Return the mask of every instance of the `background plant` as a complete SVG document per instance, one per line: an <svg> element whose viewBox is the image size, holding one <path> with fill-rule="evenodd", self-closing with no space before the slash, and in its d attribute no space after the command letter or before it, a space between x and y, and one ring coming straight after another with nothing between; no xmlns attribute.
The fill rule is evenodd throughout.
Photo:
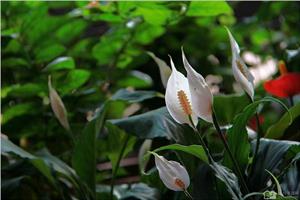
<svg viewBox="0 0 300 200"><path fill-rule="evenodd" d="M4 195L12 199L17 199L25 196L31 199L46 197L53 199L69 199L73 196L79 199L109 198L111 189L110 182L117 183L120 178L138 176L140 183L119 185L115 186L120 198L129 198L133 196L142 199L164 197L184 198L184 194L167 191L162 185L151 162L146 166L151 175L146 176L137 172L137 165L130 168L117 167L122 157L137 157L138 151L145 148L144 139L152 139L152 149L176 142L183 145L197 145L193 131L184 125L179 125L173 121L164 107L164 100L161 95L166 91L160 81L159 71L155 63L145 51L150 51L167 61L167 54L172 54L175 63L181 63L181 46L183 46L192 65L204 75L215 74L223 77L223 81L218 84L220 94L214 96L214 105L219 122L223 125L233 124L244 128L250 115L237 115L250 103L244 95L234 95L233 79L230 67L230 45L224 25L228 26L234 34L241 47L259 56L260 62L246 64L254 68L264 64L271 59L277 60L282 59L286 60L289 71L299 71L299 4L295 2L259 2L255 3L239 2L142 2L102 2L89 4L88 2L1 2L1 30L2 86L1 90L2 112L1 123L3 132L9 139L1 138L2 166L2 190ZM266 183L271 177L264 169L271 171L280 181L285 196L290 191L296 191L299 186L299 175L291 175L300 170L296 157L299 147L287 142L264 139L261 143L260 163L254 171L256 175L249 178L250 191L264 191ZM278 104L268 103L258 109L259 113L265 118L262 128L270 139L299 140L299 101L296 96L294 108L289 109L294 122L289 125L289 117ZM163 151L171 159L180 159L194 178L193 182L192 195L198 199L218 198L214 195L230 197L226 189L215 191L216 185L220 188L225 187L220 181L216 180L207 165L196 158L182 152ZM52 85L61 97L67 109L71 132L66 131L55 117L51 109L48 88L48 75L52 76ZM221 152L222 146L215 133L206 122L201 121L201 131L217 155ZM246 144L245 134L239 134L234 128L227 131L232 145L244 141L245 145L239 144L236 153L250 150L252 143ZM112 162L112 172L95 166L106 161ZM266 95L259 82L255 91L257 100ZM242 166L250 162L242 156ZM276 71L269 76L277 76ZM140 161L141 169L145 163ZM282 100L289 106L288 101Z"/></svg>

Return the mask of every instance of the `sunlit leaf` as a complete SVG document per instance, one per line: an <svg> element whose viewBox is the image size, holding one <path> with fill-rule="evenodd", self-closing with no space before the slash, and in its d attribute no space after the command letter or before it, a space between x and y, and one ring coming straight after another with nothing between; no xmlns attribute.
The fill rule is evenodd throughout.
<svg viewBox="0 0 300 200"><path fill-rule="evenodd" d="M74 69L75 67L75 62L73 58L69 57L60 57L56 59L55 60L48 64L44 70L47 71L53 71L65 69Z"/></svg>
<svg viewBox="0 0 300 200"><path fill-rule="evenodd" d="M266 134L265 137L270 138L276 139L281 137L283 136L285 131L289 126L291 124L290 120L290 116L291 114L292 120L292 121L296 119L299 115L300 117L300 104L296 104L295 106L289 109L289 112L286 112L281 118L278 122L273 125L268 129ZM290 112L290 115L289 114Z"/></svg>

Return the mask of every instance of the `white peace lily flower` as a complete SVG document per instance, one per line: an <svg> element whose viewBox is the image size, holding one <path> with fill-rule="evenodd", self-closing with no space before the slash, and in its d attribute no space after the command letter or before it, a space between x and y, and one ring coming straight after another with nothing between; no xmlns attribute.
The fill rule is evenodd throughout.
<svg viewBox="0 0 300 200"><path fill-rule="evenodd" d="M184 66L187 72L187 77L190 91L191 95L191 101L193 108L194 111L197 116L208 122L213 122L212 118L212 114L213 96L208 85L207 84L204 78L198 73L194 70L187 60L184 53L183 48L182 49L182 57Z"/></svg>
<svg viewBox="0 0 300 200"><path fill-rule="evenodd" d="M253 76L250 72L242 59L239 54L240 53L240 49L237 43L233 37L231 33L228 28L225 29L227 30L230 40L230 41L232 52L232 66L233 74L236 80L241 86L246 93L250 96L253 101L254 98L254 78Z"/></svg>
<svg viewBox="0 0 300 200"><path fill-rule="evenodd" d="M166 92L165 96L166 106L170 114L175 121L181 124L187 123L191 126L197 125L198 121L197 117L193 111L193 109L191 103L190 104L191 96L189 86L187 78L181 73L177 71L175 67L171 57L170 58L172 72L167 84ZM190 117L193 123L192 125L190 119Z"/></svg>
<svg viewBox="0 0 300 200"><path fill-rule="evenodd" d="M166 160L163 156L159 156L157 153L151 152L155 157L155 163L159 173L160 178L166 187L174 191L186 191L190 184L190 180L189 175L186 169L179 163L175 161L170 161Z"/></svg>
<svg viewBox="0 0 300 200"><path fill-rule="evenodd" d="M166 89L167 85L167 83L169 78L171 74L171 70L169 66L165 63L166 62L157 57L151 52L147 52L149 56L151 56L154 61L155 61L159 68L161 80L163 85Z"/></svg>

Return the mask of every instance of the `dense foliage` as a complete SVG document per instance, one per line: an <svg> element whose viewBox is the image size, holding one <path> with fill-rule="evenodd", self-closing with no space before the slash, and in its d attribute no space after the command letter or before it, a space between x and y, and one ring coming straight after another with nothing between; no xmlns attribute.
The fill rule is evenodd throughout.
<svg viewBox="0 0 300 200"><path fill-rule="evenodd" d="M186 199L184 192L174 192L166 188L160 179L152 157L147 152L151 150L171 160L176 160L186 167L192 182L188 190L194 199L256 199L276 192L278 198L300 198L300 143L300 103L299 95L289 98L270 97L263 87L264 81L280 76L277 66L278 60L284 60L289 72L300 72L300 11L299 2L123 2L38 2L38 1L1 2L1 109L1 150L2 194L5 199L111 199L113 194L115 199ZM239 177L213 125L200 119L197 128L211 152L216 162L211 162L205 153L197 135L189 125L176 123L165 107L165 89L156 63L151 57L157 56L169 64L168 54L171 55L178 70L185 73L182 66L181 49L182 45L192 66L204 76L214 94L214 108L217 119L244 177ZM256 79L254 103L250 101L235 81L231 69L231 48L225 26L229 28L240 45L243 58ZM255 135L257 131L256 112L260 122L259 130L263 134L255 163L253 157L256 143L253 137L248 137L249 132ZM245 179L247 190L241 184L241 179ZM276 179L281 185L276 185ZM250 192L253 196L247 197Z"/></svg>

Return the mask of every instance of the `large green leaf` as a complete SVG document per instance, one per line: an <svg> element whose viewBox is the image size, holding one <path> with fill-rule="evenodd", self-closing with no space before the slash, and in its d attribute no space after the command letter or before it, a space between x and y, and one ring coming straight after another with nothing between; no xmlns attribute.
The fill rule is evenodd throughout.
<svg viewBox="0 0 300 200"><path fill-rule="evenodd" d="M214 100L213 105L214 103L214 109L218 118L219 123L224 125L231 124L235 116L243 110L249 103L250 102L246 95L239 95L233 94L231 95L220 95L214 96Z"/></svg>
<svg viewBox="0 0 300 200"><path fill-rule="evenodd" d="M154 152L156 152L164 150L171 150L182 151L186 153L190 154L198 158L206 163L208 163L208 158L205 152L205 151L201 145L192 145L186 146L178 144L173 144L171 145L163 146L154 150Z"/></svg>
<svg viewBox="0 0 300 200"><path fill-rule="evenodd" d="M157 189L149 187L149 186L144 183L135 183L130 185L126 184L119 185L115 186L114 191L114 196L117 196L119 200L131 199L144 200L150 200L159 199L160 194L159 193ZM97 195L105 199L110 197L108 195L110 191L110 186L106 185L97 185Z"/></svg>
<svg viewBox="0 0 300 200"><path fill-rule="evenodd" d="M300 152L300 142L284 141L279 141L268 139L261 139L260 143L260 147L258 152L256 164L254 168L252 173L249 178L249 186L251 191L258 191L262 188L266 187L269 176L265 169L271 172L276 175L290 163L285 161L285 157L289 154L290 151L298 151L293 153L294 156ZM255 149L255 142L252 142L252 148ZM289 162L294 162L292 156Z"/></svg>
<svg viewBox="0 0 300 200"><path fill-rule="evenodd" d="M36 52L36 62L40 63L41 62L48 62L56 58L62 54L62 53L66 51L66 48L62 45L58 43L54 43L56 44L45 44L45 46L43 46L35 50Z"/></svg>
<svg viewBox="0 0 300 200"><path fill-rule="evenodd" d="M100 129L102 129L106 115L106 105L104 105L99 112L97 117L88 123L79 137L75 145L73 154L72 159L72 165L81 180L85 182L89 187L95 197L96 174L96 137L99 133Z"/></svg>
<svg viewBox="0 0 300 200"><path fill-rule="evenodd" d="M257 101L256 101L250 104L244 109L242 113L237 116L234 120L233 125L227 132L227 140L229 147L235 158L244 172L248 164L248 160L250 152L250 145L248 141L248 136L246 128L246 125L250 117L254 115L257 108L261 103L274 102L281 104L281 105L287 109L285 105L281 102L278 100L274 98L267 97ZM228 153L226 152L225 151L224 159L223 163L231 169L233 169L233 164Z"/></svg>
<svg viewBox="0 0 300 200"><path fill-rule="evenodd" d="M148 138L148 139L158 137L165 137L167 136L167 132L166 125L169 123L174 123L169 115L169 114L165 107L158 109L141 114L121 119L111 120L112 123L118 126L123 129L128 133L129 133L133 134L139 138L145 139Z"/></svg>
<svg viewBox="0 0 300 200"><path fill-rule="evenodd" d="M135 138L131 136L130 135L128 139L128 136L124 131L120 129L116 126L108 122L106 123L106 127L108 130L108 139L109 140L103 141L102 145L106 146L105 150L108 150L104 153L107 155L111 162L113 171L115 171L118 166L116 166L118 159L120 159L124 157L129 153L131 152L135 143ZM121 151L123 147L123 145L126 145L122 153ZM105 152L101 152L102 154Z"/></svg>
<svg viewBox="0 0 300 200"><path fill-rule="evenodd" d="M273 125L268 129L266 134L265 137L274 139L281 138L284 134L285 130L288 128L291 123L291 121L290 117L292 117L292 120L295 120L299 115L300 117L300 103L297 104L288 110L290 111L288 112L287 112L282 116L278 122Z"/></svg>
<svg viewBox="0 0 300 200"><path fill-rule="evenodd" d="M150 139L158 137L166 137L184 145L199 144L199 139L195 133L192 128L187 125L183 125L179 124L173 120L165 106L161 108L157 109L141 114L136 115L121 119L110 120L112 123L125 130L127 133L132 134L139 138L144 139Z"/></svg>
<svg viewBox="0 0 300 200"><path fill-rule="evenodd" d="M74 69L75 67L75 62L73 58L71 57L58 57L60 58L56 58L55 60L48 64L44 70L49 71L53 71L65 69Z"/></svg>
<svg viewBox="0 0 300 200"><path fill-rule="evenodd" d="M222 14L232 14L232 10L230 6L224 1L214 2L204 1L194 1L190 3L187 13L187 16L194 16L198 17L205 16L216 16Z"/></svg>
<svg viewBox="0 0 300 200"><path fill-rule="evenodd" d="M35 109L35 104L33 103L23 103L12 106L6 109L4 112L2 120L2 124L4 124L16 117L21 116L27 114L32 114L36 112L34 109Z"/></svg>
<svg viewBox="0 0 300 200"><path fill-rule="evenodd" d="M240 189L239 183L237 178L234 173L232 173L229 169L218 163L213 161L210 165L210 166L213 170L215 173L216 177L220 179L226 186L227 187L227 191L231 194L231 196L234 200L238 200L243 199L242 196Z"/></svg>
<svg viewBox="0 0 300 200"><path fill-rule="evenodd" d="M122 100L126 101L130 103L135 103L139 102L152 98L156 97L160 97L163 95L159 93L154 91L141 91L143 90L135 91L130 91L126 89L119 89L111 98L111 100Z"/></svg>
<svg viewBox="0 0 300 200"><path fill-rule="evenodd" d="M136 16L142 16L145 21L150 24L155 25L164 25L171 16L172 18L172 12L166 6L157 4L158 3L152 2L145 2L142 4L136 4L138 5L131 15Z"/></svg>
<svg viewBox="0 0 300 200"><path fill-rule="evenodd" d="M58 88L59 91L63 94L68 94L72 92L74 90L78 88L88 81L88 78L89 80L91 74L90 71L81 69L73 69L75 70L71 70Z"/></svg>

